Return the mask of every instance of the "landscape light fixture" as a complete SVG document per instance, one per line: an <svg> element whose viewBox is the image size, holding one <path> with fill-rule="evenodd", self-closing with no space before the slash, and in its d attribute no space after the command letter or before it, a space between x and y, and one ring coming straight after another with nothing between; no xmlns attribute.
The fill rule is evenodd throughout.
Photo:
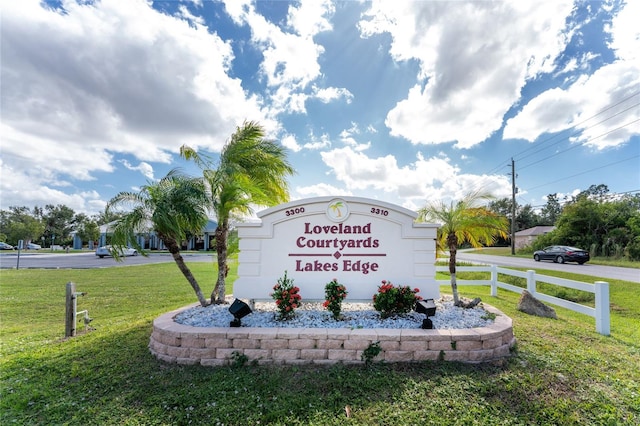
<svg viewBox="0 0 640 426"><path fill-rule="evenodd" d="M433 329L433 324L429 317L435 315L436 311L436 307L435 303L433 299L428 299L422 300L417 301L414 310L419 313L425 314L427 318L423 320L421 328L424 329Z"/></svg>
<svg viewBox="0 0 640 426"><path fill-rule="evenodd" d="M229 308L229 312L233 315L234 319L230 323L230 327L241 327L241 319L247 315L252 313L252 311L248 304L236 298Z"/></svg>

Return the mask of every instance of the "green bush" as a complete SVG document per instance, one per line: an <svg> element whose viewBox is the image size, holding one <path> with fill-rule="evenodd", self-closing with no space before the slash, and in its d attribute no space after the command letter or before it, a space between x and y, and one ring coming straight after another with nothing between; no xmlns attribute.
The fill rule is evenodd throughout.
<svg viewBox="0 0 640 426"><path fill-rule="evenodd" d="M627 256L629 260L640 260L640 237L635 237L633 241L632 241L627 245L625 250L626 252L626 256Z"/></svg>
<svg viewBox="0 0 640 426"><path fill-rule="evenodd" d="M378 291L373 297L373 303L375 310L380 311L381 317L386 318L394 315L407 313L411 311L417 301L423 299L417 295L419 288L412 289L408 286L395 286L389 281L383 280L381 285L378 287Z"/></svg>
<svg viewBox="0 0 640 426"><path fill-rule="evenodd" d="M275 301L279 315L279 319L284 320L291 318L294 314L295 309L300 306L301 296L298 294L300 289L292 284L294 280L287 277L287 271L285 271L284 276L278 279L277 283L273 288L273 292L271 295Z"/></svg>
<svg viewBox="0 0 640 426"><path fill-rule="evenodd" d="M345 286L341 284L340 285L335 277L334 279L325 286L325 301L323 305L326 309L332 313L334 319L338 319L340 315L342 302L346 297L348 293Z"/></svg>

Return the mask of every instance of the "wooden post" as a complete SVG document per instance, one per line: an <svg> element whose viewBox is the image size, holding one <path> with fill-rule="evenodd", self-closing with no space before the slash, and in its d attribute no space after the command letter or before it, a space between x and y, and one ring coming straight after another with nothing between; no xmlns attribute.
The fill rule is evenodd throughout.
<svg viewBox="0 0 640 426"><path fill-rule="evenodd" d="M72 337L76 335L75 302L76 297L75 292L75 284L72 282L68 282L66 285L66 298L65 333L65 337Z"/></svg>

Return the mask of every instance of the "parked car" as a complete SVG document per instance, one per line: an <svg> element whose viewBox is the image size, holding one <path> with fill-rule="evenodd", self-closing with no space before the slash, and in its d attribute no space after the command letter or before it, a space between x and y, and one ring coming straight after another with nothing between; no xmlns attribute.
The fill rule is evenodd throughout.
<svg viewBox="0 0 640 426"><path fill-rule="evenodd" d="M568 246L561 246L550 246L546 247L542 250L535 251L533 257L535 261L547 260L551 260L556 263L575 262L581 265L590 260L590 256L588 251L579 248Z"/></svg>
<svg viewBox="0 0 640 426"><path fill-rule="evenodd" d="M14 246L8 244L3 242L0 242L0 250L14 250Z"/></svg>
<svg viewBox="0 0 640 426"><path fill-rule="evenodd" d="M26 246L27 249L34 250L38 250L42 248L41 245L33 243L28 243Z"/></svg>
<svg viewBox="0 0 640 426"><path fill-rule="evenodd" d="M112 247L109 245L100 247L96 250L96 254L99 258L103 258L106 256L112 256ZM119 251L119 256L123 257L128 256L136 256L139 254L137 250L132 248L125 248Z"/></svg>

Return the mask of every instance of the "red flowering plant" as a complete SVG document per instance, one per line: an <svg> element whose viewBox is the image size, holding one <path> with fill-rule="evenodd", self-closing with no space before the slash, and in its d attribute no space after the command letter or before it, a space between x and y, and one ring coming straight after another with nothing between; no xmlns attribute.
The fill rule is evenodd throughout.
<svg viewBox="0 0 640 426"><path fill-rule="evenodd" d="M373 297L373 303L375 310L379 311L382 318L387 318L393 315L405 314L410 312L414 307L417 301L423 298L417 295L420 289L416 288L412 289L408 286L395 286L389 281L383 280L381 285L378 287L378 291Z"/></svg>
<svg viewBox="0 0 640 426"><path fill-rule="evenodd" d="M326 309L332 313L334 319L338 320L341 312L341 306L342 302L346 297L348 293L345 286L341 284L340 285L335 277L334 279L325 286L325 299L323 305Z"/></svg>
<svg viewBox="0 0 640 426"><path fill-rule="evenodd" d="M271 295L275 302L277 307L279 319L284 320L291 318L294 314L294 310L300 306L301 296L298 294L300 290L298 287L293 285L294 280L287 277L287 272L286 270L283 277L279 278L276 285L274 285Z"/></svg>

